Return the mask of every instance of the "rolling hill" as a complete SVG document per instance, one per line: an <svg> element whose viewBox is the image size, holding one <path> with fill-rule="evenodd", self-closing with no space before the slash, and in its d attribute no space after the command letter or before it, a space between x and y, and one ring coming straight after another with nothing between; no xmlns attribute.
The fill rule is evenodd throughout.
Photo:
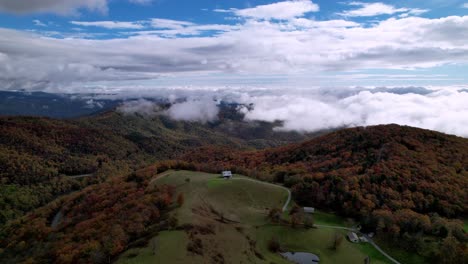
<svg viewBox="0 0 468 264"><path fill-rule="evenodd" d="M55 259L64 263L97 263L114 258L129 248L145 247L157 230L167 230L167 226L174 222L174 196L184 183L173 182L153 188L151 182L154 175L170 169L180 169L214 172L229 168L238 173L262 180L280 183L290 187L295 201L302 206L311 206L359 221L365 231L376 232L379 239L391 248L401 247L406 252L417 252L425 261L466 259L468 236L462 226L467 217L468 161L468 140L432 131L395 125L345 129L323 135L304 142L260 150L256 148L293 142L308 135L271 132L272 123L260 129L257 124L239 124L239 131L226 131L226 124L240 122L233 118L215 123L201 124L169 120L162 116L147 117L135 115L128 116L112 111L95 116L71 120L57 120L45 118L5 117L0 119L1 195L2 222L10 221L0 229L0 259L18 261ZM132 173L136 169L156 161L173 158L186 161L163 163ZM95 177L73 178L68 176L89 173ZM265 246L260 242L258 252L266 257ZM298 248L295 237L291 235L291 248ZM242 208L246 205L230 204L221 206ZM64 219L56 226L52 225L58 217ZM241 220L257 226L254 220ZM196 197L187 197L187 201L197 201ZM139 256L140 251L127 254ZM111 234L115 239L101 234ZM76 241L88 241L85 245ZM125 210L134 207L140 210ZM254 233L251 238L262 234Z"/></svg>
<svg viewBox="0 0 468 264"><path fill-rule="evenodd" d="M191 162L208 164L213 167L237 167L245 169L273 181L283 182L290 187L305 180L318 183L319 188L312 192L308 192L304 186L304 194L309 193L307 198L300 195L300 185L296 186L297 200L302 203L321 203L330 208L341 208L346 199L356 190L354 201L361 206L364 213L371 208L379 208L385 204L390 209L408 208L423 213L436 212L447 217L466 216L467 209L466 192L468 185L468 139L447 135L432 131L396 125L387 125L362 128L354 128L341 130L301 143L265 150L249 152L228 151L222 148L202 148L186 155L185 159ZM331 199L327 195L332 193L338 196ZM430 196L431 201L426 201L422 198ZM411 192L410 196L404 197L405 192ZM366 198L366 194L374 195L370 198Z"/></svg>
<svg viewBox="0 0 468 264"><path fill-rule="evenodd" d="M243 174L265 180L280 182L291 188L295 201L304 206L311 206L335 212L343 216L357 219L362 223L365 230L375 231L387 242L410 252L417 252L428 259L466 259L468 237L464 228L468 210L468 139L416 128L394 125L383 125L373 127L344 129L298 144L260 151L248 152L238 152L220 148L204 148L185 155L186 161L202 164L203 170L229 168ZM446 251L441 249L445 246L454 248L454 256L442 256Z"/></svg>
<svg viewBox="0 0 468 264"><path fill-rule="evenodd" d="M176 186L175 193L184 195L185 202L170 213L178 220L178 225L182 227L171 230L164 230L150 240L146 247L139 247L131 249L120 255L116 263L126 264L141 263L269 263L289 263L278 254L268 251L268 241L281 232L280 240L284 249L296 251L300 250L311 251L319 255L323 263L358 263L367 257L362 245L345 242L337 253L329 248L329 242L335 233L333 229L321 228L311 229L297 228L271 223L267 218L268 210L272 208L281 208L287 199L287 192L281 187L254 181L250 178L235 174L232 180L226 180L219 178L219 174L213 174L185 171L168 171L158 175L151 183L158 186L169 185ZM381 258L376 258L372 263L388 263ZM192 248L195 244L199 247Z"/></svg>
<svg viewBox="0 0 468 264"><path fill-rule="evenodd" d="M11 263L106 263L110 261L118 263L269 263L289 263L278 254L268 249L268 242L281 233L281 244L284 250L302 250L316 252L325 263L334 263L344 261L360 262L370 253L377 256L377 252L366 246L345 241L337 252L329 247L337 231L328 228L308 229L270 222L267 216L270 209L283 206L288 195L283 188L238 175L228 181L220 179L219 175L175 169L194 169L193 165L183 163L167 162L154 165L126 176L110 178L106 181L65 196L9 224L0 230L0 261ZM374 259L373 263L388 263L382 255ZM290 217L285 213L284 218Z"/></svg>
<svg viewBox="0 0 468 264"><path fill-rule="evenodd" d="M277 132L272 130L275 124L262 122L243 122L233 106L225 105L220 112L220 117L216 122L203 123L176 121L162 115L144 116L136 114L126 115L114 110L75 119L61 120L43 117L0 117L0 225L69 192L78 190L90 184L99 182L109 175L124 175L155 161L175 158L191 148L210 145L225 146L234 149L254 149L280 145L299 141L314 135L305 135L294 132ZM66 177L91 174L95 177L79 178Z"/></svg>

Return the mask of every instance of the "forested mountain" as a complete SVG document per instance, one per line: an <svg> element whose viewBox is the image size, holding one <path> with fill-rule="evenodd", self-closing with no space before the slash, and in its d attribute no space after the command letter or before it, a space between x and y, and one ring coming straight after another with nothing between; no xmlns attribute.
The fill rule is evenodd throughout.
<svg viewBox="0 0 468 264"><path fill-rule="evenodd" d="M274 175L274 180L283 182L300 190L296 182L306 179L312 183L317 182L321 187L313 192L305 192L314 197L296 197L302 202L323 202L332 207L343 207L343 198L328 199L323 196L332 193L338 195L345 187L347 194L357 190L355 199L365 213L372 209L384 206L390 209L409 208L422 213L435 212L448 217L460 216L467 212L466 191L468 180L468 143L467 139L427 130L395 125L387 125L374 127L345 129L301 143L262 151L248 152L240 152L206 148L187 154L186 159L193 162L210 161L216 166L239 166L249 169L255 169L259 175ZM348 213L360 213L352 208ZM368 194L375 195L371 198L364 198ZM406 198L407 191L412 194ZM381 203L385 197L385 204Z"/></svg>
<svg viewBox="0 0 468 264"><path fill-rule="evenodd" d="M64 196L36 210L19 219L11 221L0 229L0 263L107 263L130 245L146 244L148 237L154 236L159 229L174 225L172 218L168 220L165 214L172 204L174 189L169 186L158 187L151 184L150 178L163 170L155 166L151 166L145 169L124 176L110 175L104 182L92 185L81 190ZM166 169L172 166L182 168L183 164L167 162L163 165Z"/></svg>
<svg viewBox="0 0 468 264"><path fill-rule="evenodd" d="M261 151L249 152L238 152L220 148L203 148L186 155L185 160L202 164L207 169L231 168L236 171L266 180L280 182L291 188L295 201L304 206L311 206L333 211L342 215L359 219L366 230L375 230L396 244L429 257L437 255L441 246L437 244L442 239L455 237L459 246L455 251L462 255L467 253L466 243L468 238L463 228L462 220L466 219L468 210L468 139L447 135L432 131L396 125L383 125L374 127L345 129L322 136L303 143Z"/></svg>
<svg viewBox="0 0 468 264"><path fill-rule="evenodd" d="M65 193L80 189L89 184L98 182L109 175L124 175L155 161L175 158L191 148L210 145L221 146L228 146L233 149L254 149L280 145L299 141L314 135L305 135L294 132L276 132L272 130L275 124L262 122L244 122L234 108L227 105L222 107L217 122L203 123L176 121L162 115L146 116L135 114L123 114L114 110L91 116L67 120L59 120L41 117L0 117L0 225L28 211L44 204ZM93 177L74 178L68 177L92 173Z"/></svg>
<svg viewBox="0 0 468 264"><path fill-rule="evenodd" d="M468 140L432 131L395 125L345 129L323 135L301 143L292 143L316 136L289 132L275 132L272 127L279 124L242 121L234 107L224 106L217 121L204 123L175 121L163 115L144 116L136 114L126 115L116 111L108 111L98 115L69 120L32 117L0 117L0 234L3 241L0 247L0 254L5 258L26 261L28 256L44 260L50 258L64 262L102 262L117 255L130 244L151 233L151 226L160 222L161 213L170 205L171 189L151 189L148 180L156 173L170 167L213 172L228 169L263 180L280 182L291 188L295 201L301 205L316 207L360 220L365 230L377 232L381 238L424 256L442 258L442 248L452 248L456 258L466 258L468 240L462 221L467 218L468 182ZM154 162L169 159L179 159L189 163L168 163L133 172ZM52 227L59 211L63 220L58 227ZM87 240L91 243L75 245L78 240ZM103 201L110 206L101 207ZM142 210L125 210L134 207ZM15 257L21 251L21 259ZM72 176L85 175L79 179ZM131 224L124 219L133 219Z"/></svg>

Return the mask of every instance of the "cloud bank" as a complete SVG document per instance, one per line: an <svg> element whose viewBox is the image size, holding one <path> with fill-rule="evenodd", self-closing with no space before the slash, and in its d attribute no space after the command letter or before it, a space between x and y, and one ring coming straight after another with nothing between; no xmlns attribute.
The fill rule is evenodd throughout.
<svg viewBox="0 0 468 264"><path fill-rule="evenodd" d="M410 93L402 94L387 92L362 91L345 97L332 100L318 96L298 96L292 95L255 97L250 99L254 102L255 109L246 115L246 119L269 121L284 120L284 126L278 129L284 130L313 131L324 129L343 127L364 126L395 123L402 125L424 128L461 136L468 137L468 93L457 91L445 90L441 91L435 91L426 95Z"/></svg>
<svg viewBox="0 0 468 264"><path fill-rule="evenodd" d="M187 100L174 104L167 110L159 110L154 103L147 101L140 102L136 101L128 105L126 113L163 114L176 120L202 122L216 121L219 111L218 102L222 101L247 105L251 105L252 109L241 108L246 121L263 121L272 122L280 120L284 124L278 130L309 132L336 128L360 126L366 126L392 123L429 129L459 136L468 137L468 93L466 89L445 88L403 87L313 89L276 89L232 88L227 89L213 88L162 90L156 94L171 100L178 97L188 98Z"/></svg>
<svg viewBox="0 0 468 264"><path fill-rule="evenodd" d="M351 2L347 5L358 7L360 7L356 9L348 10L339 14L343 16L352 17L370 17L384 15L391 15L399 13L403 16L407 16L412 14L419 15L430 11L425 9L411 8L397 8L391 5L379 2L373 3L355 2Z"/></svg>
<svg viewBox="0 0 468 264"><path fill-rule="evenodd" d="M174 101L168 109L162 109L156 102L144 99L133 100L127 101L117 108L118 111L126 115L139 114L146 116L164 115L176 120L180 121L199 122L204 123L214 121L218 118L219 109L215 100L208 98L192 98L188 100L178 101ZM171 101L175 97L170 96L169 100Z"/></svg>
<svg viewBox="0 0 468 264"><path fill-rule="evenodd" d="M164 113L173 119L177 120L188 121L195 121L204 123L210 121L216 120L219 112L216 101L208 99L202 100L191 100L180 103L175 103Z"/></svg>

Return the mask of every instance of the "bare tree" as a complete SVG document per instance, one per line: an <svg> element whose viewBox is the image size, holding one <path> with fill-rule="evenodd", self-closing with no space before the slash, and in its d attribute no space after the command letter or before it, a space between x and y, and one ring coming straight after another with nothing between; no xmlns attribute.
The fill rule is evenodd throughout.
<svg viewBox="0 0 468 264"><path fill-rule="evenodd" d="M296 214L291 215L290 221L291 227L295 228L299 226L302 222L303 220L303 214L299 213L294 213Z"/></svg>
<svg viewBox="0 0 468 264"><path fill-rule="evenodd" d="M281 218L281 213L283 212L279 209L277 208L273 208L269 210L268 217L272 222L276 223L280 222Z"/></svg>

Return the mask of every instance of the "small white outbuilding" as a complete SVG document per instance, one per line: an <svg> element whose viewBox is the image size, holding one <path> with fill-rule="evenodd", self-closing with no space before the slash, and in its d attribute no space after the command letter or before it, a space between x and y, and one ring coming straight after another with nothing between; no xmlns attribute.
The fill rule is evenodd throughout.
<svg viewBox="0 0 468 264"><path fill-rule="evenodd" d="M313 214L315 211L316 210L312 207L303 207L303 209L304 213Z"/></svg>
<svg viewBox="0 0 468 264"><path fill-rule="evenodd" d="M232 177L232 172L230 171L222 171L222 177L225 179L231 179Z"/></svg>

